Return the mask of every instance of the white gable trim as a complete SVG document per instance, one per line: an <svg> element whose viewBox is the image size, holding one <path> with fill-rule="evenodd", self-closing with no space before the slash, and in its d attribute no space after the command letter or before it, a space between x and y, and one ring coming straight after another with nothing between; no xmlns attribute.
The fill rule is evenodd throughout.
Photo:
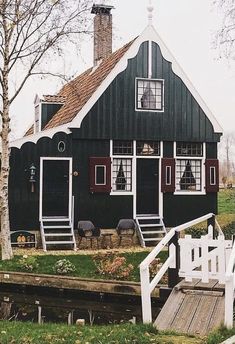
<svg viewBox="0 0 235 344"><path fill-rule="evenodd" d="M71 133L71 132L68 127L68 122L67 124L55 127L55 128L48 129L44 131L41 131L37 133L29 135L19 139L10 142L10 147L22 148L21 147L22 145L27 142L31 142L36 144L38 140L42 137L46 137L51 138L58 132L63 132L68 134Z"/></svg>
<svg viewBox="0 0 235 344"><path fill-rule="evenodd" d="M119 61L113 69L102 83L93 94L91 97L69 125L71 127L80 128L82 121L92 107L111 83L119 73L126 69L128 63L128 59L130 59L136 56L138 52L140 46L143 42L148 41L152 41L158 44L161 50L162 54L164 58L172 63L172 68L175 74L179 76L182 80L197 102L213 125L214 131L220 133L224 132L222 128L208 107L195 88L178 63L152 25L148 25L141 35L137 38Z"/></svg>

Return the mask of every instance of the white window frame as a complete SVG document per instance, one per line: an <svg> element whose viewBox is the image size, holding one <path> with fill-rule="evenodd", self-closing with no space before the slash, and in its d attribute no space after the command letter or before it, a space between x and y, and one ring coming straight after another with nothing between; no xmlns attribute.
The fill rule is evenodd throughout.
<svg viewBox="0 0 235 344"><path fill-rule="evenodd" d="M136 77L135 80L135 111L140 112L152 112L163 113L164 111L164 79L145 78L137 77ZM158 81L162 83L162 109L152 109L138 108L138 80L155 81L157 82Z"/></svg>
<svg viewBox="0 0 235 344"><path fill-rule="evenodd" d="M98 164L100 165L95 165L95 181L95 185L99 186L102 185L106 185L107 183L107 178L106 165L102 165ZM97 167L103 167L104 169L104 183L98 183L96 182L97 180Z"/></svg>
<svg viewBox="0 0 235 344"><path fill-rule="evenodd" d="M40 101L36 103L34 109L34 134L37 133L41 132L41 114L42 104ZM38 131L36 131L36 124L35 113L37 106L38 108L39 113L38 124Z"/></svg>
<svg viewBox="0 0 235 344"><path fill-rule="evenodd" d="M210 166L209 175L209 177L210 185L216 185L216 167L214 166ZM211 179L212 174L213 172L214 182L213 184L212 182L212 177Z"/></svg>
<svg viewBox="0 0 235 344"><path fill-rule="evenodd" d="M171 185L172 183L172 166L166 166L166 171L165 169L166 177L166 185ZM167 176L168 178L168 169L169 171L169 180L168 180Z"/></svg>
<svg viewBox="0 0 235 344"><path fill-rule="evenodd" d="M203 152L202 156L188 156L184 155L180 156L181 155L176 155L176 142L174 142L174 157L175 161L178 160L201 160L201 190L199 191L179 191L175 190L174 195L189 195L187 196L194 195L206 195L205 186L206 181L205 180L205 169L206 149L206 144L204 143L202 143L203 147ZM177 165L176 163L175 176L175 187L176 185L176 177L177 169Z"/></svg>

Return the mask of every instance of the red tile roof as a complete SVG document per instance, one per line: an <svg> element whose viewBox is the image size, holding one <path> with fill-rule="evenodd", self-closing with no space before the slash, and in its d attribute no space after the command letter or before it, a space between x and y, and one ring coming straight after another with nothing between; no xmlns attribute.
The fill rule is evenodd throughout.
<svg viewBox="0 0 235 344"><path fill-rule="evenodd" d="M64 99L65 101L63 106L59 110L47 124L43 130L49 129L71 122L87 102L100 85L112 70L122 57L129 48L133 42L133 40L128 43L118 50L110 55L109 57L103 60L97 68L91 68L87 70L70 82L65 85L59 92L56 96L43 96L48 97L48 101L58 101L58 99ZM26 132L25 136L33 134L33 126Z"/></svg>
<svg viewBox="0 0 235 344"><path fill-rule="evenodd" d="M59 95L43 95L43 101L47 102L48 103L65 103L66 99L67 98Z"/></svg>

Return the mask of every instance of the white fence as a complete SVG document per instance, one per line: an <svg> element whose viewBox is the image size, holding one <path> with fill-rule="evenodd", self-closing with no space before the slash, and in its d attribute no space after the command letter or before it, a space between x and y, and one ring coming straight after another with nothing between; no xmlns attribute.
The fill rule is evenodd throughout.
<svg viewBox="0 0 235 344"><path fill-rule="evenodd" d="M233 303L234 299L235 279L235 244L234 242L231 252L229 261L226 269L225 280L225 324L228 328L232 328L233 326Z"/></svg>
<svg viewBox="0 0 235 344"><path fill-rule="evenodd" d="M183 238L178 240L180 247L180 259L179 276L184 277L186 281L190 281L194 278L199 278L206 283L211 279L215 279L222 283L226 283L225 288L225 325L231 328L233 319L233 295L235 287L234 271L235 267L235 244L232 249L232 240L224 240L224 236L216 220L215 222L218 233L217 239L213 239L213 229L211 225L208 226L208 234L197 239L187 235ZM152 323L151 300L151 294L153 290L159 282L168 268L176 268L176 247L172 242L169 248L169 257L158 272L154 278L150 281L150 277L149 268L151 263L165 246L169 244L175 234L202 222L214 218L214 214L210 213L206 215L171 229L168 233L150 253L140 265L141 289L143 323Z"/></svg>
<svg viewBox="0 0 235 344"><path fill-rule="evenodd" d="M208 283L210 279L214 279L219 281L219 283L224 284L225 282L225 273L231 251L232 245L232 240L225 240L223 235L219 235L217 239L213 239L213 230L212 226L208 226L208 234L200 237L202 238L192 238L191 235L185 235L184 239L179 239L180 251L180 263L179 276L184 277L186 281L192 281L192 278L200 278L204 283Z"/></svg>

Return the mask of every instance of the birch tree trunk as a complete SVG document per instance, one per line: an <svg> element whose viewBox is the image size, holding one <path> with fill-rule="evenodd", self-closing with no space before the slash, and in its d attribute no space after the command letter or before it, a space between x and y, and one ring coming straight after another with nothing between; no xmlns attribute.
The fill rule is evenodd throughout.
<svg viewBox="0 0 235 344"><path fill-rule="evenodd" d="M10 130L9 101L9 75L8 71L9 57L9 39L7 29L7 23L3 18L3 28L5 36L5 41L4 58L2 74L2 130L1 134L2 148L1 164L0 185L0 194L1 216L1 251L3 260L11 259L13 255L10 239L9 209L8 204L8 183L10 167L9 164L9 134Z"/></svg>
<svg viewBox="0 0 235 344"><path fill-rule="evenodd" d="M50 62L48 65L49 70L45 70L44 64L49 58L53 56L53 61L58 61L58 57L64 65L63 56L63 52L66 51L68 42L78 48L79 44L77 35L87 33L88 23L86 16L91 7L92 1L87 0L0 0L0 106L1 126L0 131L2 148L0 182L0 214L1 226L0 239L2 258L4 260L13 258L10 237L9 215L8 200L8 182L10 169L9 164L10 155L9 144L10 120L10 108L15 99L20 93L28 79L34 75L56 75L52 72ZM14 80L14 87L9 87Z"/></svg>

